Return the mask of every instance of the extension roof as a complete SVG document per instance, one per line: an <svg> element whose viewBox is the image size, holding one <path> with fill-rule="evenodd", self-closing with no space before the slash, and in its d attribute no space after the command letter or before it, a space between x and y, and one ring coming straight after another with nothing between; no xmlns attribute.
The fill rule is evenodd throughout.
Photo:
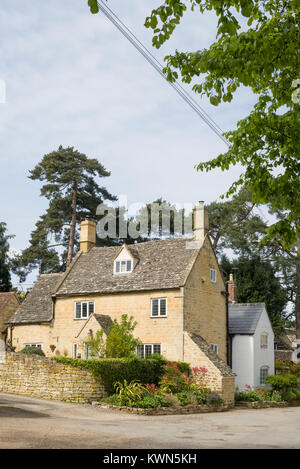
<svg viewBox="0 0 300 469"><path fill-rule="evenodd" d="M212 350L210 346L199 334L193 333L189 333L189 335L195 344L197 345L216 367L221 372L222 376L235 376L235 374L229 366Z"/></svg>
<svg viewBox="0 0 300 469"><path fill-rule="evenodd" d="M265 304L263 303L237 303L235 304L229 304L229 334L254 334L260 317L263 312L266 311Z"/></svg>
<svg viewBox="0 0 300 469"><path fill-rule="evenodd" d="M30 324L44 322L48 322L52 320L52 294L55 290L58 281L59 281L63 274L59 273L57 274L43 274L39 277L32 290L28 294L25 299L20 305L14 314L6 324Z"/></svg>

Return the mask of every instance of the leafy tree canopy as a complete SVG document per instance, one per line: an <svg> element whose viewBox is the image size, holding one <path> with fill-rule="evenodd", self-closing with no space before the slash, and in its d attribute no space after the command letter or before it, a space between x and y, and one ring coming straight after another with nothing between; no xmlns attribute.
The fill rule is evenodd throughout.
<svg viewBox="0 0 300 469"><path fill-rule="evenodd" d="M105 347L105 356L111 358L118 358L127 357L135 353L136 348L140 341L139 339L134 337L133 332L137 324L137 323L132 316L129 317L125 314L123 314L119 323L115 318L112 327L108 330L107 337Z"/></svg>
<svg viewBox="0 0 300 469"><path fill-rule="evenodd" d="M175 81L180 75L183 82L189 83L201 76L201 80L193 85L193 91L208 96L212 105L231 101L236 90L241 86L249 87L258 98L254 108L248 116L238 122L236 130L225 133L230 146L228 151L209 161L199 164L197 169L201 171L209 171L215 168L226 170L238 163L244 167L244 171L229 189L227 195L234 193L240 185L247 184L253 195L253 201L259 203L272 203L274 209L282 210L286 216L268 228L268 234L265 241L277 235L286 247L292 246L300 232L299 224L300 214L299 194L300 188L299 167L300 139L299 94L295 94L293 87L299 78L299 27L300 7L299 0L228 0L224 1L206 0L165 0L164 4L153 10L150 16L146 18L145 26L153 30L153 45L158 48L168 40L182 19L189 6L194 10L198 9L201 14L211 10L216 13L218 20L216 41L207 49L184 52L177 51L166 58L165 72L169 81Z"/></svg>

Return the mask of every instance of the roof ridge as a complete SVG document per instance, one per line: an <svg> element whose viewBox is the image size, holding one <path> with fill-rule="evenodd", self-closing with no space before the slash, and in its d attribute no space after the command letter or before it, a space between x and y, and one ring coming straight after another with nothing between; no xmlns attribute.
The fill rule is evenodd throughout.
<svg viewBox="0 0 300 469"><path fill-rule="evenodd" d="M160 239L156 239L135 243L131 243L127 244L125 241L122 245L110 246L94 246L90 249L89 253L91 250L98 249L112 249L121 248L125 246L129 248L130 247L136 247L147 244L154 243L166 242L185 241L191 240L194 238L192 237L174 237L172 238Z"/></svg>

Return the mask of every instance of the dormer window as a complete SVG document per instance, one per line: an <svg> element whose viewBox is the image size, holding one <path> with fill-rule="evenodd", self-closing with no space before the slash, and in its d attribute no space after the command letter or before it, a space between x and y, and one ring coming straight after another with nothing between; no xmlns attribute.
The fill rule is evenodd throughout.
<svg viewBox="0 0 300 469"><path fill-rule="evenodd" d="M132 261L130 260L121 260L119 261L115 261L115 274L129 273L132 272Z"/></svg>

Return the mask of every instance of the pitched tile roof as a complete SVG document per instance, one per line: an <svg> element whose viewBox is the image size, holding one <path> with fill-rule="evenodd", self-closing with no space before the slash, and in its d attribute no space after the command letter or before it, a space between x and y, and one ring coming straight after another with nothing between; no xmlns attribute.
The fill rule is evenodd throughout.
<svg viewBox="0 0 300 469"><path fill-rule="evenodd" d="M15 294L14 292L0 292L0 313L3 310L6 305L12 298Z"/></svg>
<svg viewBox="0 0 300 469"><path fill-rule="evenodd" d="M237 303L235 304L229 304L229 334L254 334L260 317L263 311L265 311L265 303Z"/></svg>
<svg viewBox="0 0 300 469"><path fill-rule="evenodd" d="M195 333L189 333L189 335L193 341L204 353L216 367L221 372L222 376L226 377L231 376L235 376L235 374L229 366L213 351L208 343L199 335Z"/></svg>
<svg viewBox="0 0 300 469"><path fill-rule="evenodd" d="M198 253L200 248L187 249L187 238L175 238L173 239L150 241L133 245L127 245L128 250L132 253L137 260L137 264L132 272L127 274L114 274L114 261L120 251L120 247L94 247L87 253L80 255L57 290L55 295L87 294L98 293L108 293L177 288L183 285Z"/></svg>
<svg viewBox="0 0 300 469"><path fill-rule="evenodd" d="M59 280L63 274L59 273L57 274L41 274L33 288L8 322L8 324L35 323L52 321L52 298L51 296Z"/></svg>
<svg viewBox="0 0 300 469"><path fill-rule="evenodd" d="M114 325L113 321L109 315L98 314L94 314L94 316L97 321L100 325L106 334L107 334L108 330Z"/></svg>

